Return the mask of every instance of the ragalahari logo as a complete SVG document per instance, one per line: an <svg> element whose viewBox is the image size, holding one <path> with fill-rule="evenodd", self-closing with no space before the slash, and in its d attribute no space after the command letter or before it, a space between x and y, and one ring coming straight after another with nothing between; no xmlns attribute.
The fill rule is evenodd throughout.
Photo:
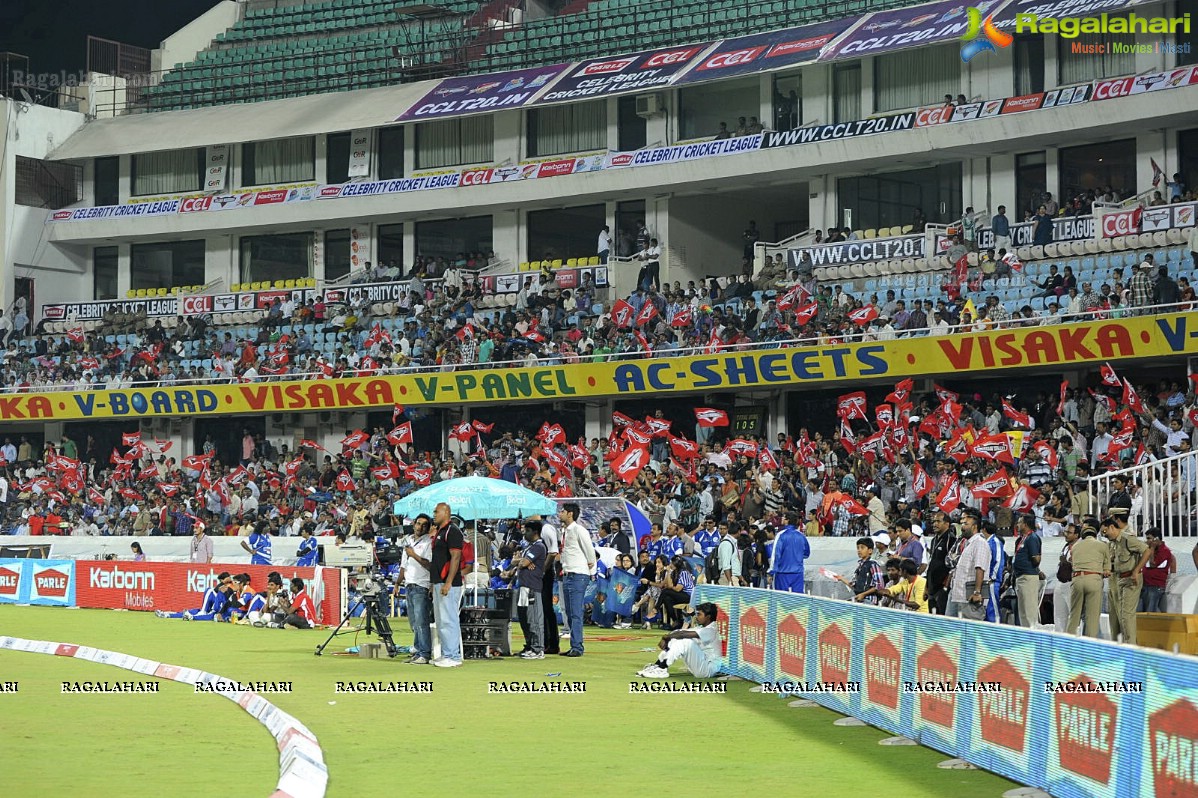
<svg viewBox="0 0 1198 798"><path fill-rule="evenodd" d="M999 30L993 23L992 16L986 16L983 22L981 10L975 7L968 7L968 28L961 38L962 43L961 54L962 61L967 63L974 57L984 51L997 52L996 47L1001 48L1009 47L1013 40L1011 35Z"/></svg>

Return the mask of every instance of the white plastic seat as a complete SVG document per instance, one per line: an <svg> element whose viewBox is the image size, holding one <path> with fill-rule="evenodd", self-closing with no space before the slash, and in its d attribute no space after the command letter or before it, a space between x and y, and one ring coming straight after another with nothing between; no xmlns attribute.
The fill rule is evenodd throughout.
<svg viewBox="0 0 1198 798"><path fill-rule="evenodd" d="M1168 245L1168 237L1165 231L1156 231L1152 233L1152 242L1154 246L1163 247Z"/></svg>
<svg viewBox="0 0 1198 798"><path fill-rule="evenodd" d="M1153 237L1153 233L1143 233L1139 235L1137 247L1140 248L1151 248L1154 244Z"/></svg>
<svg viewBox="0 0 1198 798"><path fill-rule="evenodd" d="M1070 247L1073 255L1078 256L1084 255L1088 253L1087 245L1093 243L1093 239L1081 240L1071 242Z"/></svg>
<svg viewBox="0 0 1198 798"><path fill-rule="evenodd" d="M1033 245L1030 252L1030 258L1033 260L1039 260L1045 258L1045 249L1043 246Z"/></svg>
<svg viewBox="0 0 1198 798"><path fill-rule="evenodd" d="M1059 250L1059 246L1057 242L1051 242L1043 246L1043 252L1045 257L1052 258L1056 258L1060 256Z"/></svg>
<svg viewBox="0 0 1198 798"><path fill-rule="evenodd" d="M1166 237L1169 244L1180 244L1187 239L1181 230L1176 228L1171 228L1166 233Z"/></svg>
<svg viewBox="0 0 1198 798"><path fill-rule="evenodd" d="M1121 251L1125 250L1130 246L1126 236L1115 236L1112 242L1114 250Z"/></svg>
<svg viewBox="0 0 1198 798"><path fill-rule="evenodd" d="M1112 239L1105 236L1097 240L1097 247L1100 252L1109 252L1113 251L1114 247Z"/></svg>
<svg viewBox="0 0 1198 798"><path fill-rule="evenodd" d="M1100 251L1100 240L1092 239L1087 239L1083 242L1084 248L1084 254L1094 254Z"/></svg>
<svg viewBox="0 0 1198 798"><path fill-rule="evenodd" d="M848 267L851 278L857 279L865 277L864 265L859 263L852 264Z"/></svg>

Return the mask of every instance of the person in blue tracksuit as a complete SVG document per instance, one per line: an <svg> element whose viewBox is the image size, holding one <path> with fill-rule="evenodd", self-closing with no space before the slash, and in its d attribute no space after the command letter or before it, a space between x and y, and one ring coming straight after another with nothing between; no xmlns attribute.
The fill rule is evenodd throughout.
<svg viewBox="0 0 1198 798"><path fill-rule="evenodd" d="M992 622L999 622L998 613L1000 593L1007 563L1003 538L997 534L997 529L995 524L989 521L982 521L981 529L990 551L990 568L987 576L989 596L986 607L986 620Z"/></svg>
<svg viewBox="0 0 1198 798"><path fill-rule="evenodd" d="M257 524L247 541L242 541L241 545L244 550L251 554L251 565L271 565L271 541L269 533L269 525L263 521Z"/></svg>
<svg viewBox="0 0 1198 798"><path fill-rule="evenodd" d="M222 572L218 575L216 584L212 585L204 592L201 608L173 613L168 613L160 610L156 611L156 616L164 618L180 618L186 620L213 620L224 615L228 602L228 592L232 590L232 578L228 572Z"/></svg>
<svg viewBox="0 0 1198 798"><path fill-rule="evenodd" d="M307 567L314 567L318 565L319 555L319 545L312 533L314 529L310 523L304 525L301 531L302 541L297 552L298 561L296 566Z"/></svg>
<svg viewBox="0 0 1198 798"><path fill-rule="evenodd" d="M800 520L797 513L791 512L786 515L787 525L778 534L775 539L769 569L772 576L774 589L785 592L804 593L804 562L810 555L810 545L805 535L797 529Z"/></svg>

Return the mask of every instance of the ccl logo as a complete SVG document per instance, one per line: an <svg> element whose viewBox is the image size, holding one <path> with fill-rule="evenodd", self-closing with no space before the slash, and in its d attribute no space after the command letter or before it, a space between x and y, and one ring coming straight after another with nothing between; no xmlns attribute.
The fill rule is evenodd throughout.
<svg viewBox="0 0 1198 798"><path fill-rule="evenodd" d="M698 69L702 70L718 69L751 63L767 48L763 46L755 47L719 53L708 58Z"/></svg>
<svg viewBox="0 0 1198 798"><path fill-rule="evenodd" d="M669 51L658 53L649 58L641 68L644 69L685 63L697 53L699 48L688 48L686 49Z"/></svg>
<svg viewBox="0 0 1198 798"><path fill-rule="evenodd" d="M961 50L961 57L963 62L967 63L974 57L984 51L997 52L996 48L1008 48L1013 40L1012 36L997 29L993 23L992 16L986 16L983 22L981 10L975 7L968 7L968 28L961 38L963 44ZM983 34L983 38L978 38L979 33Z"/></svg>

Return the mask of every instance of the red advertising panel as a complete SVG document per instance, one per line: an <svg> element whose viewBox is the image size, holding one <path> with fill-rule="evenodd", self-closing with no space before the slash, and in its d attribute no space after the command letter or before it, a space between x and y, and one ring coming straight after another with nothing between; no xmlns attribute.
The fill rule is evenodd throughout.
<svg viewBox="0 0 1198 798"><path fill-rule="evenodd" d="M341 619L344 609L341 605L341 570L336 568L318 568L290 566L250 566L242 564L219 564L199 565L169 562L137 562L80 560L76 564L76 603L78 607L178 612L199 607L205 590L215 583L217 575L223 571L249 573L253 590L264 590L267 575L276 570L285 581L297 577L305 580L322 624L337 624Z"/></svg>

